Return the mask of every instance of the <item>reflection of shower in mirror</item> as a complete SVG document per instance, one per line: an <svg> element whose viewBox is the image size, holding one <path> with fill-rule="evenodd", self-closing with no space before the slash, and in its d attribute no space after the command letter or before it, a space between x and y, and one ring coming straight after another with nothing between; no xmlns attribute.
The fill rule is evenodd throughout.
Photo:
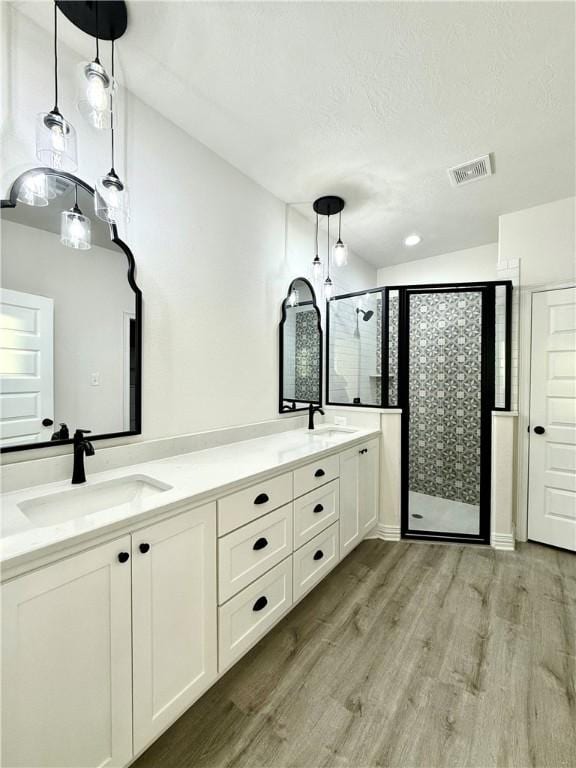
<svg viewBox="0 0 576 768"><path fill-rule="evenodd" d="M374 313L372 310L362 310L364 309L358 307L356 310L357 315L359 318L360 313L364 314L362 319L365 321L369 321L372 317Z"/></svg>

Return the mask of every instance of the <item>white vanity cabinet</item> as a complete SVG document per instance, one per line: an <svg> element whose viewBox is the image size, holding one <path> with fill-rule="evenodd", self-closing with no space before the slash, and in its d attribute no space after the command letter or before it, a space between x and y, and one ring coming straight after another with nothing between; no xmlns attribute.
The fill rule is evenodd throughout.
<svg viewBox="0 0 576 768"><path fill-rule="evenodd" d="M216 514L214 503L175 516L9 581L1 587L3 635L2 664L3 721L2 726L3 766L23 768L53 766L64 768L121 767L151 742L215 681L217 672Z"/></svg>
<svg viewBox="0 0 576 768"><path fill-rule="evenodd" d="M379 439L374 439L349 449L340 454L340 557L345 557L364 537L376 525L378 513Z"/></svg>
<svg viewBox="0 0 576 768"><path fill-rule="evenodd" d="M132 756L131 589L130 536L126 536L18 577L2 586L2 765L6 768L102 766L124 766Z"/></svg>
<svg viewBox="0 0 576 768"><path fill-rule="evenodd" d="M132 536L133 671L134 752L138 753L192 704L217 678L216 523L215 504L209 504L137 531Z"/></svg>

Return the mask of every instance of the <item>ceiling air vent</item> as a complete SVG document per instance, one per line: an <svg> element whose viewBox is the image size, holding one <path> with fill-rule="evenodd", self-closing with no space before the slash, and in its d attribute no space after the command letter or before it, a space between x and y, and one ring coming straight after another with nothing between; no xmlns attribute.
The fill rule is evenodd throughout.
<svg viewBox="0 0 576 768"><path fill-rule="evenodd" d="M492 171L490 155L486 155L468 162L448 169L448 175L453 186L458 186L482 179L483 178L492 175Z"/></svg>

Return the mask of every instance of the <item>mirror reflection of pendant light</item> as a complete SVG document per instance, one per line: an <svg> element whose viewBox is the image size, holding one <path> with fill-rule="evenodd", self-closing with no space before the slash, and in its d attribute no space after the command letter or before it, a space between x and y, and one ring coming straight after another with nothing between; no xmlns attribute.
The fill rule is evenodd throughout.
<svg viewBox="0 0 576 768"><path fill-rule="evenodd" d="M95 194L95 211L98 217L109 223L126 223L129 219L129 194L126 186L117 175L114 166L115 147L114 138L114 130L113 101L112 96L110 100L112 117L111 128L111 170L104 176L97 179ZM114 40L112 40L112 78L114 81Z"/></svg>
<svg viewBox="0 0 576 768"><path fill-rule="evenodd" d="M17 195L17 201L30 206L39 207L44 207L49 205L48 183L47 176L41 172L26 175L19 189Z"/></svg>
<svg viewBox="0 0 576 768"><path fill-rule="evenodd" d="M91 222L89 218L83 214L78 205L78 188L75 184L75 204L70 210L61 212L61 229L60 240L62 244L68 247L81 250L88 250L91 246Z"/></svg>
<svg viewBox="0 0 576 768"><path fill-rule="evenodd" d="M96 57L92 62L82 62L78 68L78 87L77 106L79 111L88 124L99 130L106 130L111 128L113 119L112 104L112 98L115 88L114 76L109 76L99 59L99 37L100 33L99 26L98 9L99 3L95 2Z"/></svg>
<svg viewBox="0 0 576 768"><path fill-rule="evenodd" d="M341 241L341 217L342 213L340 210L339 215L339 220L338 239L333 248L333 262L336 267L342 267L347 265L348 261L347 246Z"/></svg>
<svg viewBox="0 0 576 768"><path fill-rule="evenodd" d="M296 307L298 305L299 299L299 295L297 290L293 289L290 294L288 298L288 306L292 307Z"/></svg>
<svg viewBox="0 0 576 768"><path fill-rule="evenodd" d="M323 267L318 252L318 241L319 219L318 213L316 213L315 242L315 255L312 264L312 273L313 283L316 290L320 289L322 285Z"/></svg>
<svg viewBox="0 0 576 768"><path fill-rule="evenodd" d="M57 6L54 2L54 71L55 93L55 106L50 112L38 114L36 122L36 156L43 165L56 169L71 172L77 169L77 149L76 132L74 128L60 113L58 107L58 66L57 43Z"/></svg>

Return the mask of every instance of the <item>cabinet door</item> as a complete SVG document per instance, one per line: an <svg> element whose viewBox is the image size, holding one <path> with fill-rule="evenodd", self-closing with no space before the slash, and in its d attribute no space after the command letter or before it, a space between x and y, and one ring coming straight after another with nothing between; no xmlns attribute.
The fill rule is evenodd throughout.
<svg viewBox="0 0 576 768"><path fill-rule="evenodd" d="M63 768L124 766L132 757L131 684L131 586L130 537L126 536L9 581L2 588L3 645L2 650L2 765L41 768L52 766ZM119 552L124 552L123 563L118 560Z"/></svg>
<svg viewBox="0 0 576 768"><path fill-rule="evenodd" d="M362 456L359 452L361 447L354 447L340 454L340 554L342 559L360 542L362 535L360 513L359 482L360 478L360 460Z"/></svg>
<svg viewBox="0 0 576 768"><path fill-rule="evenodd" d="M361 533L362 537L366 536L376 524L378 520L379 468L379 439L374 439L360 447L363 452L359 454L359 493Z"/></svg>
<svg viewBox="0 0 576 768"><path fill-rule="evenodd" d="M134 749L137 754L198 698L217 677L217 640L216 559L216 504L210 504L148 527L133 534L133 679L134 701Z"/></svg>

